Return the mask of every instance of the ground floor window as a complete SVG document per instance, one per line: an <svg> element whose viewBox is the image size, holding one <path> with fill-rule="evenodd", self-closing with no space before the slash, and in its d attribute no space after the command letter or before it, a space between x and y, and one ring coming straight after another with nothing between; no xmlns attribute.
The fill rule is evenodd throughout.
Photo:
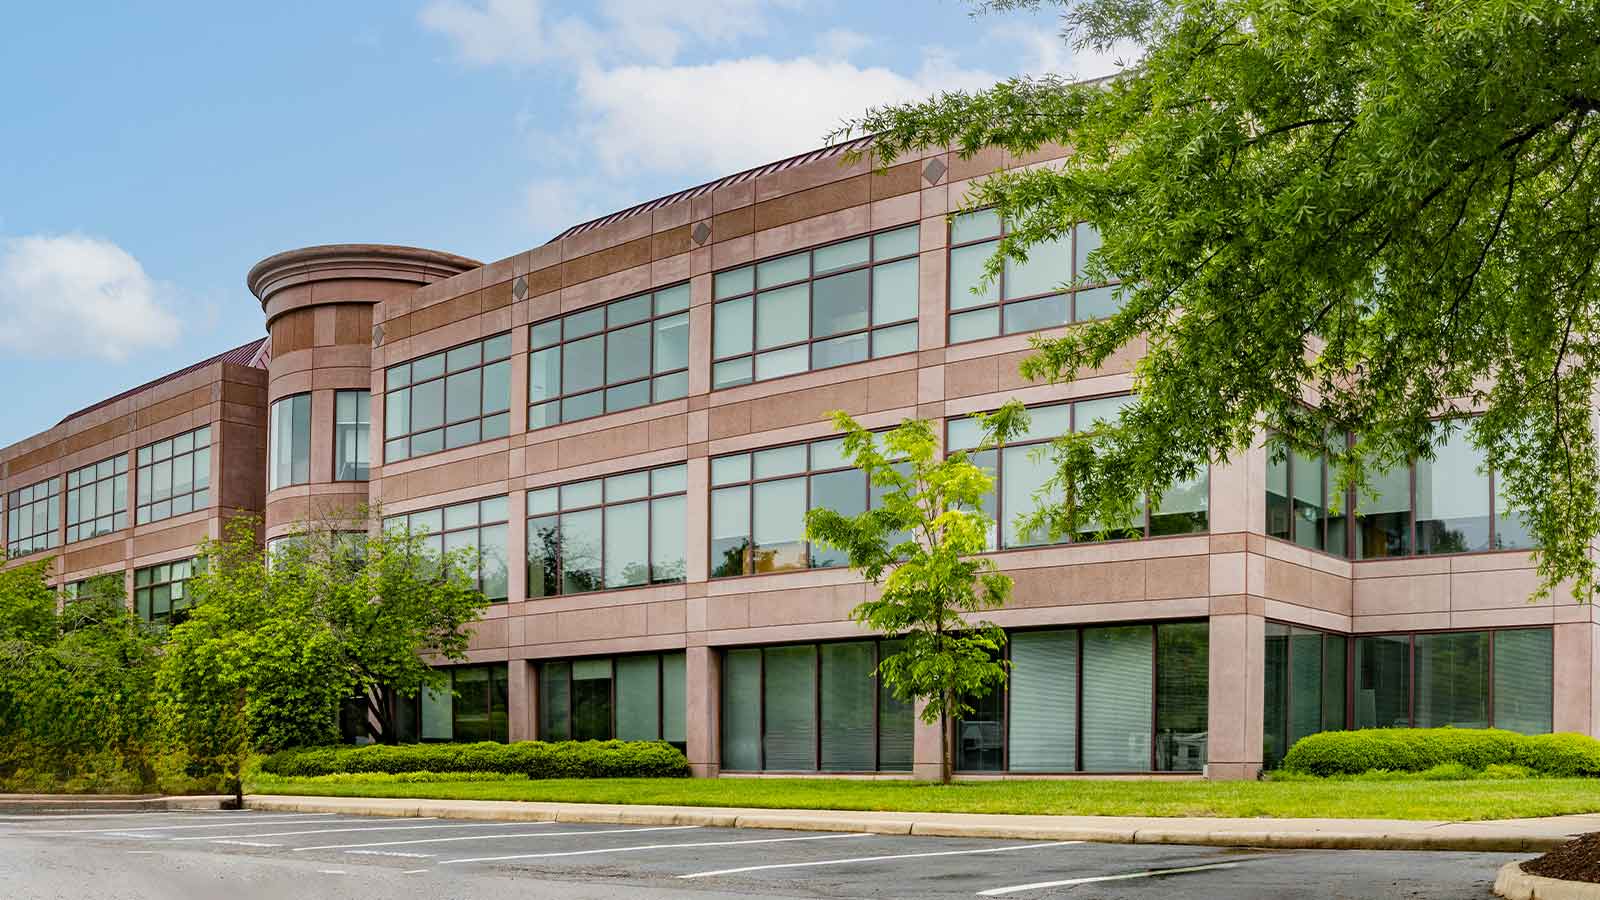
<svg viewBox="0 0 1600 900"><path fill-rule="evenodd" d="M423 690L421 697L396 698L396 736L402 742L455 742L508 741L508 667L506 663L456 667L446 670L448 680L443 690Z"/></svg>
<svg viewBox="0 0 1600 900"><path fill-rule="evenodd" d="M912 766L913 717L911 706L895 698L875 677L879 660L897 650L894 641L865 640L728 650L724 655L722 673L722 769L730 771L822 771L826 772L909 771Z"/></svg>
<svg viewBox="0 0 1600 900"><path fill-rule="evenodd" d="M1501 728L1526 733L1544 733L1553 730L1553 631L1549 627L1484 631L1359 636L1355 640L1352 698L1354 727L1424 727Z"/></svg>
<svg viewBox="0 0 1600 900"><path fill-rule="evenodd" d="M542 741L591 740L667 741L684 750L686 743L686 682L685 653L679 652L545 662L539 665L538 684L539 737Z"/></svg>
<svg viewBox="0 0 1600 900"><path fill-rule="evenodd" d="M1208 711L1209 633L1206 621L1013 632L1005 647L1013 668L1005 688L971 702L974 712L955 725L955 766L960 771L1075 772L1201 771L1206 761Z"/></svg>
<svg viewBox="0 0 1600 900"><path fill-rule="evenodd" d="M1265 630L1264 732L1264 761L1268 767L1276 766L1290 747L1302 737L1319 731L1344 729L1347 721L1347 667L1348 639L1344 636L1268 621Z"/></svg>

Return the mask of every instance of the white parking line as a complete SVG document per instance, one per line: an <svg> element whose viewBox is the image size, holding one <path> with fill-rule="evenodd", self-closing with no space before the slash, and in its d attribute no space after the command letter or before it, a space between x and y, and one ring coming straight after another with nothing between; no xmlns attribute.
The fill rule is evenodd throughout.
<svg viewBox="0 0 1600 900"><path fill-rule="evenodd" d="M254 838L296 836L311 834L362 832L377 832L407 830L421 830L455 828L459 829L472 828L503 828L508 823L500 822L477 823L360 827L318 829L310 829L252 834L224 835L220 837ZM204 836L198 837L186 836L168 839L176 842L204 840L209 840L216 836Z"/></svg>
<svg viewBox="0 0 1600 900"><path fill-rule="evenodd" d="M3 834L20 835L108 834L119 834L139 832L186 830L222 828L235 828L251 824L246 820L236 820L229 822L213 822L205 824L171 825L163 825L115 828L111 829L66 829L10 831ZM261 824L275 825L298 824L309 824L327 822L326 818L307 818L291 820L275 819ZM321 817L333 814L312 814Z"/></svg>
<svg viewBox="0 0 1600 900"><path fill-rule="evenodd" d="M620 829L555 832L536 832L477 835L350 844L295 847L292 852L297 852L372 847L399 846L436 843L530 837L541 838L601 834L619 834L662 831L691 830L702 826L666 826ZM532 824L555 824L551 823L527 823Z"/></svg>
<svg viewBox="0 0 1600 900"><path fill-rule="evenodd" d="M1035 843L989 848L886 855L814 861L758 865L692 873L678 876L681 879L692 879L757 871L872 862L895 860L993 853L1074 845L1083 843L1081 840L1049 843Z"/></svg>
<svg viewBox="0 0 1600 900"><path fill-rule="evenodd" d="M416 874L425 873L431 870L425 868L420 868L422 869L405 870L401 874Z"/></svg>
<svg viewBox="0 0 1600 900"><path fill-rule="evenodd" d="M375 850L348 850L344 852L351 854L421 859L432 858L434 854L393 851Z"/></svg>
<svg viewBox="0 0 1600 900"><path fill-rule="evenodd" d="M254 847L278 847L282 844L268 842L250 841L244 840L218 839L211 842L218 844Z"/></svg>
<svg viewBox="0 0 1600 900"><path fill-rule="evenodd" d="M830 834L813 836L747 840L640 845L583 850L454 859L441 861L440 865L527 859L552 858L666 849L682 849L739 845L747 845L869 837L873 835L862 833Z"/></svg>
<svg viewBox="0 0 1600 900"><path fill-rule="evenodd" d="M1113 881L1126 880L1175 874L1230 868L1237 866L1239 862L1223 862L1192 866L1150 870L1113 875L1085 877L1080 878L1027 884L990 889L978 892L978 896L1000 896L1018 892Z"/></svg>
<svg viewBox="0 0 1600 900"><path fill-rule="evenodd" d="M179 814L166 811L140 811L93 813L40 814L36 815L18 814L0 815L0 821L41 821L87 819L121 817L119 818L136 817L156 819L185 819L214 818L219 815L235 811L225 810L213 810ZM259 813L251 815L272 816L307 815L294 813Z"/></svg>

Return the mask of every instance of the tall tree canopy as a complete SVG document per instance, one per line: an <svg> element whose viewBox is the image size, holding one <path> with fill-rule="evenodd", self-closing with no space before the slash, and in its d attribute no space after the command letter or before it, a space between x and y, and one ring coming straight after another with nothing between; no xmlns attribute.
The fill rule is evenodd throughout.
<svg viewBox="0 0 1600 900"><path fill-rule="evenodd" d="M1569 578L1576 596L1592 594L1596 566L1588 551L1600 528L1593 404L1600 367L1600 155L1600 10L1594 0L1059 0L1068 38L1081 48L1135 47L1122 74L1097 84L1020 77L985 91L872 110L844 132L874 134L867 148L882 165L926 145L1026 153L1051 143L1073 148L1063 165L1012 171L983 180L964 200L968 208L993 206L1014 225L991 265L1063 236L1075 221L1093 222L1104 239L1088 275L1123 280L1121 311L1110 319L1040 339L1023 372L1038 379L1070 380L1141 338L1149 344L1136 372L1138 396L1119 426L1056 447L1068 503L1041 515L1059 529L1085 519L1119 521L1140 495L1246 449L1266 430L1294 448L1319 453L1328 433L1354 432L1359 438L1334 461L1345 484L1362 482L1368 472L1432 454L1442 432L1431 420L1454 413L1482 412L1464 424L1542 546L1538 566L1546 590ZM1040 0L997 0L985 8L1040 7Z"/></svg>

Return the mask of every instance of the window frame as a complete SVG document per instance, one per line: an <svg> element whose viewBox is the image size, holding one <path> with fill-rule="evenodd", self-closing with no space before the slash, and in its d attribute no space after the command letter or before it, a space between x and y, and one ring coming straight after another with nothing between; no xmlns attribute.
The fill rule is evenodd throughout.
<svg viewBox="0 0 1600 900"><path fill-rule="evenodd" d="M620 653L599 657L607 662L611 671L609 688L610 740L622 740L617 737L617 660L653 657L656 663L657 740L669 743L683 750L682 746L666 737L666 671L665 658L670 655L685 656L685 678L687 679L687 664L686 649ZM574 699L572 665L581 660L595 660L596 656L537 659L532 689L534 697L543 700L548 665L563 664L567 666L567 737L556 737L546 733L542 705L534 723L535 740L548 742L578 740L572 736L572 725L576 717ZM687 691L685 697L685 721L687 730Z"/></svg>
<svg viewBox="0 0 1600 900"><path fill-rule="evenodd" d="M451 736L448 740L422 737L423 717L423 693L430 689L425 688L412 698L401 698L397 705L397 713L404 714L410 719L415 740L407 742L419 744L428 743L437 744L462 743L457 734L457 705L456 672L467 669L485 669L489 676L485 681L487 718L492 725L495 714L495 668L499 667L504 674L504 682L507 688L507 701L504 713L507 730L505 735L499 737L491 736L488 741L505 744L510 742L510 699L509 662L491 662L433 667L446 673L449 683L444 692L451 698ZM408 704L411 709L405 710L402 704Z"/></svg>
<svg viewBox="0 0 1600 900"><path fill-rule="evenodd" d="M6 492L6 559L16 559L63 546L62 536L65 497L63 476L58 475ZM26 538L30 547L23 552L16 549L24 541L16 536L17 529L12 527L13 521L19 522L23 510L29 511L31 530L32 509L42 505L46 511L46 528L42 531L30 531ZM43 497L35 497L25 502L19 499L24 491L32 492L42 486L46 492ZM42 536L46 542L42 545L36 543Z"/></svg>
<svg viewBox="0 0 1600 900"><path fill-rule="evenodd" d="M1068 249L1070 278L1064 289L1010 298L1006 298L1004 266L994 282L996 300L957 309L954 304L954 275L953 256L956 251L988 243L997 244L1012 231L1004 218L999 216L1000 229L996 234L957 243L954 239L957 218L993 211L993 206L974 210L958 211L950 216L946 224L945 310L947 346L958 346L1003 337L1033 333L1051 328L1064 327L1085 322L1102 321L1110 317L1078 318L1077 301L1079 293L1107 287L1116 288L1125 283L1119 280L1079 283L1077 244L1080 227L1095 227L1086 221L1075 221L1069 231L1070 245ZM1005 306L1056 296L1064 295L1067 317L1064 322L1039 329L1011 332L1005 330ZM996 333L991 336L950 340L950 321L957 316L989 309L996 310Z"/></svg>
<svg viewBox="0 0 1600 900"><path fill-rule="evenodd" d="M524 601L539 601L560 597L577 596L688 583L689 549L685 541L684 574L682 578L671 580L656 580L651 572L645 583L612 587L605 585L606 562L605 553L606 509L638 503L646 503L644 559L647 573L653 568L655 501L683 497L687 515L689 485L687 460L640 469L635 469L553 484L527 488L524 507L525 550L523 563L525 572ZM565 555L561 537L561 519L564 514L599 511L600 528L597 561L601 585L591 591L565 592ZM531 534L534 520L556 518L557 537L555 581L559 589L555 594L531 595L533 578L527 574L532 565L533 540ZM607 479L639 474L646 475L646 494L624 500L606 501L604 484ZM565 508L561 503L561 490L589 482L599 482L600 503ZM654 489L654 472L681 467L684 472L684 489L656 493ZM557 501L555 512L532 513L531 509L535 493L553 490Z"/></svg>
<svg viewBox="0 0 1600 900"><path fill-rule="evenodd" d="M1285 754L1292 745L1289 738L1292 733L1295 709L1294 700L1295 632L1310 632L1318 635L1320 648L1319 687L1325 687L1329 637L1342 638L1345 642L1344 652L1343 705L1338 717L1343 722L1337 729L1322 728L1313 733L1342 730L1351 730L1354 726L1354 698L1356 641L1365 634L1356 633L1346 634L1336 631L1285 620L1270 618L1265 620L1268 629L1275 625L1285 628L1284 674L1283 678L1284 718L1282 732L1280 736ZM1275 762L1265 758L1265 723L1267 716L1263 714L1264 731L1263 767L1275 767ZM1322 709L1322 722L1328 721L1327 709ZM1268 635L1263 631L1263 650ZM1263 704L1266 695L1264 683Z"/></svg>
<svg viewBox="0 0 1600 900"><path fill-rule="evenodd" d="M371 469L371 388L349 388L334 390L332 465L332 480L337 483L357 483L369 481ZM364 464L366 471L361 477L341 478L342 464L340 457L342 429L351 429L358 435L363 428L366 432L365 440L357 440L355 446L365 448L367 458ZM342 395L365 395L365 401L357 401L357 422L342 422L339 417L339 400ZM366 413L364 418L359 414L363 409ZM358 461L355 465L364 465Z"/></svg>
<svg viewBox="0 0 1600 900"><path fill-rule="evenodd" d="M816 566L811 564L813 543L803 538L803 517L812 507L812 477L847 471L861 471L849 462L837 466L819 469L811 468L813 444L842 442L842 437L818 437L717 455L709 458L708 471L716 460L741 456L749 457L750 478L718 484L708 475L708 507L706 532L708 553L708 581L777 575L793 572L846 568L846 565ZM753 570L753 551L757 549L754 533L756 515L755 485L787 480L802 479L805 490L805 506L802 512L802 543L806 566L761 572ZM739 575L716 575L714 517L711 508L717 491L745 487L748 495L745 536L747 540L743 570ZM761 477L754 476L754 456L765 451L780 450L798 446L806 447L806 468L800 472ZM863 472L866 508L871 510L873 485Z"/></svg>
<svg viewBox="0 0 1600 900"><path fill-rule="evenodd" d="M134 526L149 524L208 509L212 501L210 465L216 461L214 450L217 445L212 439L213 422L197 428L182 432L137 448L134 470ZM199 470L197 466L192 468L191 490L185 495L192 498L189 511L179 513L170 511L170 505L181 495L175 492L164 500L155 500L153 490L153 468L161 462L177 460L180 456L188 456L191 460L202 450L207 451L206 482L205 487L197 487ZM172 444L181 438L193 435L190 449L181 453L169 448L167 457L155 459L155 449L163 444ZM152 485L148 503L140 502L140 492L148 482ZM154 516L154 508L163 503L169 504L169 512L163 516ZM206 444L201 446L198 439L201 432L205 432ZM197 497L202 493L206 494L203 505Z"/></svg>
<svg viewBox="0 0 1600 900"><path fill-rule="evenodd" d="M882 769L882 694L886 689L877 670L884 658L883 644L894 643L895 639L874 635L868 636L809 641L729 645L716 647L720 661L725 661L729 651L759 651L760 667L758 693L760 699L757 751L760 766L755 769L736 769L725 767L721 771L745 774L764 774L852 775L911 772L916 762L906 769ZM874 749L874 768L867 770L834 770L822 768L823 710L822 647L832 644L871 643L874 649L873 675L874 697L872 720L872 741ZM812 751L813 769L771 769L766 766L767 743L766 650L785 648L809 647L812 652L813 686L812 708L814 737ZM718 736L718 756L722 756L722 725L726 718L727 691L722 691L719 675L719 701L717 710ZM914 707L907 704L914 735L917 719Z"/></svg>
<svg viewBox="0 0 1600 900"><path fill-rule="evenodd" d="M194 556L165 561L135 568L133 574L132 606L134 615L142 621L155 625L162 624L173 626L181 623L193 601L187 587L189 581L205 567L204 557ZM163 619L155 619L152 607L154 590L162 586L169 587L168 612ZM181 610L175 607L170 587L184 584L184 604ZM182 578L170 578L171 567L186 563L189 567L188 573ZM169 578L158 582L155 577L156 570L164 567L168 568ZM140 597L141 591L152 595L141 612ZM140 573L150 573L147 579L141 584Z"/></svg>
<svg viewBox="0 0 1600 900"><path fill-rule="evenodd" d="M509 602L509 576L511 564L509 557L510 494L497 494L451 503L396 513L384 517L380 527L386 532L399 528L414 535L420 534L428 538L438 538L442 547L448 552L448 543L446 535L473 531L479 533L472 546L476 552L475 587L482 593L484 582L482 530L486 527L505 526L506 542L505 546L507 585L506 596L498 598L483 594L493 605ZM446 512L449 508L476 506L475 520L472 525L451 528L446 525ZM440 513L440 527L438 531L417 532L411 522L412 516ZM507 518L488 521L483 520L483 503L497 499L505 500ZM396 519L405 519L400 524Z"/></svg>
<svg viewBox="0 0 1600 900"><path fill-rule="evenodd" d="M816 372L833 370L870 361L914 354L920 350L921 222L912 222L870 231L812 246L775 254L713 272L713 295L711 303L712 335L709 379L712 391L725 390ZM767 348L759 348L759 295L848 274L857 271L867 271L867 323L864 327L815 337L812 310L815 295L807 288L807 327L805 337ZM878 322L873 317L875 281L871 273L878 267L908 261L916 261L918 278L913 315L909 318ZM751 303L749 351L716 357L717 306L747 298ZM815 364L815 345L859 335L867 335L867 356L861 360L818 368ZM814 253L861 239L867 239L869 252L865 262L830 270L820 276L816 275ZM756 375L756 357L802 346L806 348L807 365L803 370L763 379ZM807 276L760 287L756 270L760 265L803 254L807 257ZM910 350L881 355L872 353L876 332L908 325L916 326L918 340ZM916 249L907 254L877 259L877 240L878 236L915 228L917 236ZM715 293L715 277L748 268L751 273L751 289L719 297ZM751 379L717 387L716 371L719 364L749 359Z"/></svg>
<svg viewBox="0 0 1600 900"><path fill-rule="evenodd" d="M1465 628L1451 628L1364 632L1348 635L1349 658L1347 664L1347 702L1350 708L1347 727L1352 729L1382 727L1378 725L1362 726L1356 721L1355 694L1359 672L1356 666L1358 642L1363 638L1404 637L1407 644L1408 694L1408 728L1417 728L1417 637L1435 635L1484 634L1488 636L1486 653L1487 665L1485 685L1486 730L1496 728L1494 702L1496 674L1495 649L1498 633L1513 631L1549 631L1551 635L1552 660L1555 659L1554 626L1539 624L1515 624ZM1551 687L1551 704L1552 714L1551 731L1542 733L1555 733L1555 688L1556 674L1552 672Z"/></svg>
<svg viewBox="0 0 1600 900"><path fill-rule="evenodd" d="M399 463L506 437L510 434L511 384L515 377L513 329L471 340L383 367L384 427L381 446L383 465ZM477 416L450 421L448 406L448 377L475 370L479 372ZM441 383L440 422L435 427L415 429L415 388L435 382ZM507 405L504 410L486 411L484 401L486 382L482 374L483 370L502 361L507 362ZM407 432L391 436L389 430L391 419L388 414L390 395L406 390ZM448 354L473 345L480 345L478 364L454 370L449 369ZM478 439L451 447L446 438L451 427L476 421L478 426ZM442 369L439 375L419 380L412 378L412 367L419 361L436 356L441 358ZM413 442L418 435L434 432L439 432L440 448L423 453L412 453ZM501 415L507 416L507 434L484 438L483 422ZM488 357L484 351L488 343L505 337L506 349L504 356ZM391 445L401 441L406 443L406 455L391 459ZM390 373L402 368L406 368L406 382L402 385L393 384Z"/></svg>
<svg viewBox="0 0 1600 900"><path fill-rule="evenodd" d="M1022 774L1032 777L1072 774L1088 774L1098 777L1158 774L1198 774L1192 769L1158 769L1159 756L1161 625L1209 625L1209 617L1179 617L1181 618L1067 623L1004 629L1008 638L1003 646L1001 659L1009 663L1012 651L1011 635L1024 632L1051 631L1074 631L1077 642L1076 673L1074 687L1076 694L1074 715L1076 720L1074 757L1076 768L1057 772L1040 772L1013 773L1011 767L1012 693L1009 678L990 693L1000 692L1002 702L1001 741L1001 766L997 769L964 769L959 767L959 751L953 754L951 771L961 774L1005 775ZM1149 769L1116 771L1084 768L1084 633L1092 629L1112 629L1125 627L1146 627L1151 631L1151 667ZM1208 709L1207 734L1207 765L1210 758L1210 725ZM1208 633L1207 651L1208 665L1212 648ZM952 729L958 727L961 720L956 718L951 724Z"/></svg>
<svg viewBox="0 0 1600 900"><path fill-rule="evenodd" d="M281 397L271 403L268 412L268 450L267 457L268 491L312 483L311 468L314 421L314 404L312 391L304 391ZM280 407L290 416L289 443L287 449L281 445L279 439L279 423ZM305 443L303 455L305 463L305 478L296 481L294 470L298 440L303 436ZM296 408L303 399L305 406L305 426L303 435L296 432L294 425ZM289 468L289 481L278 481L278 470L285 465ZM286 459L279 459L280 455L287 453Z"/></svg>
<svg viewBox="0 0 1600 900"><path fill-rule="evenodd" d="M526 356L528 389L526 431L532 432L686 398L688 394L688 377L693 349L690 332L693 307L689 281L684 281L544 318L525 327L530 340ZM609 335L641 325L649 326L649 359L646 372L643 376L612 383L606 375ZM598 386L575 392L566 391L565 364L568 344L599 337L601 381ZM680 316L684 318L686 345L685 363L682 367L656 372L657 323ZM534 400L534 356L552 348L560 349L561 390L549 397ZM649 399L645 404L609 409L608 394L614 389L642 383L649 385ZM611 307L648 297L651 303L650 316L614 326L609 323ZM603 325L599 330L570 339L566 338L566 320L572 316L596 310L602 311ZM602 409L599 413L570 419L565 417L565 400L599 393ZM684 392L679 396L656 398L655 387L657 379L680 374L684 376ZM687 303L681 309L664 313L657 312L658 295L683 288ZM556 322L561 326L561 338L555 343L535 345L534 329ZM554 406L558 419L553 423L535 425L535 409Z"/></svg>
<svg viewBox="0 0 1600 900"><path fill-rule="evenodd" d="M1190 537L1210 534L1210 505L1208 496L1206 509L1207 521L1205 530L1165 534L1152 534L1153 503L1149 494L1144 497L1139 536L1116 536L1103 538L1070 536L1063 540L1044 539L1038 542L1013 546L1005 545L1007 522L1003 499L1004 449L1043 446L1053 442L1055 435L1042 437L999 443L991 449L995 454L995 465L993 473L995 510L994 522L996 546L984 551L989 553L1039 549L1077 544L1105 544L1115 542ZM1068 425L1071 433L1078 433L1077 404L1085 402L1135 396L1130 393L1110 393L1081 397L1070 400L1035 404L1027 407L1028 412L1065 406L1069 408ZM951 448L950 429L956 423L969 419L970 415L946 416L942 444L946 458L953 452L965 452L970 457L979 451L974 448ZM1208 463L1205 470L1208 495L1210 486L1210 467Z"/></svg>
<svg viewBox="0 0 1600 900"><path fill-rule="evenodd" d="M132 521L133 483L127 453L123 452L72 470L66 474L63 493L66 509L63 520L67 536L63 543L67 544L113 534L129 527ZM112 486L112 508L109 513L99 514L97 502L97 514L85 520L81 515L83 506L81 496L78 502L79 520L73 521L72 496L74 492L95 491L101 482L110 482ZM121 510L116 509L116 479L123 478L123 500ZM111 463L113 473L103 478L96 475L100 465ZM109 529L101 531L98 524L102 519L110 519L112 523ZM96 530L87 535L81 529L86 525ZM86 480L84 473L90 473Z"/></svg>

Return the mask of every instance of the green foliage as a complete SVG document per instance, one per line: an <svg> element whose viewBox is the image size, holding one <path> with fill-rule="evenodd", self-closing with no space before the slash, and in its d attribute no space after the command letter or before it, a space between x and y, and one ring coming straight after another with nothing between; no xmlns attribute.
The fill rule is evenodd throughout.
<svg viewBox="0 0 1600 900"><path fill-rule="evenodd" d="M688 777L690 767L682 752L663 742L612 741L591 741L446 744L374 745L359 747L317 747L281 751L266 757L261 763L262 774L287 777L380 773L497 773L522 775L532 779L571 778Z"/></svg>
<svg viewBox="0 0 1600 900"><path fill-rule="evenodd" d="M1006 637L1000 627L968 616L1006 603L1013 583L984 553L991 520L981 512L983 497L993 490L993 478L962 451L943 456L929 422L910 419L881 436L865 430L844 412L830 414L836 429L844 433L843 452L881 494L881 501L860 515L846 516L825 507L807 511L807 540L846 552L849 565L883 590L851 611L852 619L903 643L879 663L878 675L896 697L907 702L924 701L920 714L924 722L947 722L972 711L968 699L984 696L1004 682L1008 671L999 653ZM994 446L995 439L1026 426L1026 413L1012 404L984 420L987 431L982 450ZM943 760L943 779L949 781L950 750L947 740Z"/></svg>
<svg viewBox="0 0 1600 900"><path fill-rule="evenodd" d="M1135 374L1137 400L1114 427L1056 448L1066 500L1039 518L1059 532L1085 521L1117 521L1136 499L1246 450L1267 430L1303 452L1321 452L1324 434L1356 431L1360 441L1334 461L1344 485L1366 483L1369 472L1432 454L1442 437L1429 420L1449 412L1484 411L1466 427L1535 536L1544 594L1565 580L1579 599L1591 596L1597 571L1589 547L1600 535L1600 477L1591 407L1600 375L1600 227L1600 65L1600 6L1567 0L1478 0L1455 3L1354 3L1347 0L1055 0L1077 47L1135 47L1122 74L1097 84L1035 77L870 111L840 133L873 135L858 151L884 167L924 146L952 146L968 157L992 148L1023 155L1049 144L1073 148L1061 166L1015 170L984 179L961 200L966 208L994 206L1011 224L989 272L1087 221L1097 225L1104 244L1088 257L1087 278L1120 280L1121 311L1108 320L1039 337L1022 373L1037 380L1070 381L1147 337ZM993 0L980 8L1040 7L1042 0Z"/></svg>
<svg viewBox="0 0 1600 900"><path fill-rule="evenodd" d="M466 772L443 772L416 771L399 773L365 772L337 773L299 778L295 780L314 785L359 785L469 783L517 781L526 782L529 776L521 773L487 772L476 771ZM257 792L270 792L270 786L287 779L279 775L258 774L253 777Z"/></svg>
<svg viewBox="0 0 1600 900"><path fill-rule="evenodd" d="M1487 771L1494 767L1516 767L1542 776L1571 777L1600 775L1600 741L1579 734L1524 735L1497 729L1434 729L1374 729L1320 732L1301 739L1286 753L1282 768L1285 773L1323 777L1360 775L1375 772L1405 773L1406 778L1417 777L1417 773L1444 772L1436 777L1454 778L1450 773Z"/></svg>
<svg viewBox="0 0 1600 900"><path fill-rule="evenodd" d="M365 696L374 712L387 717L389 706L376 700L381 685L408 692L441 682L422 654L461 660L468 640L466 629L487 603L473 585L464 550L436 557L424 548L421 537L400 533L351 536L350 527L365 527L365 519L304 531L267 556L258 546L255 520L230 521L224 539L200 547L207 564L189 583L196 601L187 620L172 629L161 672L163 711L174 738L189 753L197 771L220 771L236 785L248 753L337 741L338 708L346 697ZM377 735L386 734L391 722L385 717Z"/></svg>
<svg viewBox="0 0 1600 900"><path fill-rule="evenodd" d="M0 786L7 790L121 792L148 790L160 780L154 687L160 637L133 616L127 607L120 575L91 578L77 599L64 601L45 583L50 564L47 560L0 572Z"/></svg>

